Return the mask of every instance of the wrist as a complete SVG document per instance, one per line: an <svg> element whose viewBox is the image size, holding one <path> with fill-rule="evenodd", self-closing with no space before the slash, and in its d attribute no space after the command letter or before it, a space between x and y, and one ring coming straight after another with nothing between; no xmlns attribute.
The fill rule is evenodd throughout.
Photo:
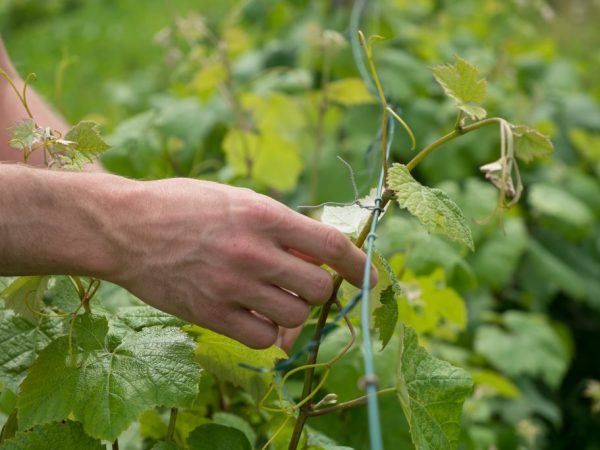
<svg viewBox="0 0 600 450"><path fill-rule="evenodd" d="M111 280L118 271L126 243L118 231L128 195L135 190L136 182L108 174L63 173L14 165L0 165L0 187L3 194L0 200L0 210L11 212L0 217L0 275L27 275L64 274L90 276Z"/></svg>

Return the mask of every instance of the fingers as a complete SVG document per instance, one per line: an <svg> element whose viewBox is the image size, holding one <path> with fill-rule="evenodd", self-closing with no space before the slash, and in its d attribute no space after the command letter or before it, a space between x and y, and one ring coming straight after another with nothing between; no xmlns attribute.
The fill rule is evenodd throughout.
<svg viewBox="0 0 600 450"><path fill-rule="evenodd" d="M279 252L272 255L274 267L277 269L270 273L264 281L268 283L273 284L296 294L311 305L320 305L324 303L329 299L333 292L333 278L331 274L318 266L297 257L293 256L286 252Z"/></svg>
<svg viewBox="0 0 600 450"><path fill-rule="evenodd" d="M277 341L279 329L274 323L248 310L240 308L241 309L234 309L224 315L223 320L215 324L211 328L218 332L226 335L252 348L260 349L272 346Z"/></svg>
<svg viewBox="0 0 600 450"><path fill-rule="evenodd" d="M311 219L294 212L290 211L291 216L288 227L281 227L279 237L281 243L309 257L327 264L353 285L358 286L362 285L364 266L367 256L358 248L343 234L334 228ZM371 269L371 284L376 285L377 276L376 271Z"/></svg>
<svg viewBox="0 0 600 450"><path fill-rule="evenodd" d="M311 257L300 252L292 248L288 248L290 249L287 249L288 253L314 265L320 266L321 262L317 260L313 257Z"/></svg>
<svg viewBox="0 0 600 450"><path fill-rule="evenodd" d="M256 288L249 299L243 302L243 306L248 309L253 310L271 320L277 324L287 328L291 328L299 326L303 324L309 316L310 310L308 305L305 301L293 294L274 286L266 285Z"/></svg>

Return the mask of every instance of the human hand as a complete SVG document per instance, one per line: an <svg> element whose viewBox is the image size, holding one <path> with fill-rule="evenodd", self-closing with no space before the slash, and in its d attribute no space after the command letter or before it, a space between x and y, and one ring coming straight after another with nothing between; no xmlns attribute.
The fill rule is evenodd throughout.
<svg viewBox="0 0 600 450"><path fill-rule="evenodd" d="M231 337L252 347L261 348L275 344L279 327L292 328L302 325L308 317L310 305L320 305L327 301L333 290L333 276L318 265L325 263L354 285L362 283L365 254L336 229L308 218L267 197L248 190L209 182L186 179L171 179L152 182L139 182L134 193L127 197L123 206L127 212L115 228L115 237L127 250L123 263L108 278L126 288L146 302L158 308ZM377 278L374 269L371 277Z"/></svg>

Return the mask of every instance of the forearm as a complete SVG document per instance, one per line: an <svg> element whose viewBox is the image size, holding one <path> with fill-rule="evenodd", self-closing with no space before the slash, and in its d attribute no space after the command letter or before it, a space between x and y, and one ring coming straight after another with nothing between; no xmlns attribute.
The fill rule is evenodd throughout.
<svg viewBox="0 0 600 450"><path fill-rule="evenodd" d="M68 173L29 168L17 165L0 164L0 275L74 274L108 278L116 271L115 264L126 254L115 230L119 227L119 211L127 211L128 196L135 192L136 182L112 175Z"/></svg>

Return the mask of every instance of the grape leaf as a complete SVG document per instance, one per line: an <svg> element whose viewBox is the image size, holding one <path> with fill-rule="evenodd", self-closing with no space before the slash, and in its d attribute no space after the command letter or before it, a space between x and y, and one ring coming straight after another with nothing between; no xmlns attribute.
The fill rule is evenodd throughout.
<svg viewBox="0 0 600 450"><path fill-rule="evenodd" d="M369 311L372 316L375 310L382 306L381 299L382 292L391 286L395 295L399 296L403 295L402 288L394 272L388 262L378 250L374 249L372 262L378 273L378 284L372 288L369 293ZM344 280L342 287L344 297L349 300L356 296L360 290ZM372 322L371 326L375 325Z"/></svg>
<svg viewBox="0 0 600 450"><path fill-rule="evenodd" d="M52 340L63 334L63 326L61 321L46 317L34 324L8 310L1 310L0 315L0 381L7 387L16 391L19 385L23 380L27 371L40 351L44 349Z"/></svg>
<svg viewBox="0 0 600 450"><path fill-rule="evenodd" d="M43 300L45 304L58 309L64 312L73 312L81 305L81 301L79 295L68 276L55 276L50 280L47 291L43 294Z"/></svg>
<svg viewBox="0 0 600 450"><path fill-rule="evenodd" d="M214 423L202 425L193 430L190 434L187 441L190 450L251 450L251 446L245 434L238 429Z"/></svg>
<svg viewBox="0 0 600 450"><path fill-rule="evenodd" d="M554 149L553 145L549 137L530 127L523 125L513 126L511 128L513 132L515 156L525 162L529 162L537 158L549 155Z"/></svg>
<svg viewBox="0 0 600 450"><path fill-rule="evenodd" d="M213 415L213 419L215 423L221 425L229 427L234 428L244 433L247 439L252 445L256 442L257 438L256 433L250 424L240 416L234 414L222 412L218 412Z"/></svg>
<svg viewBox="0 0 600 450"><path fill-rule="evenodd" d="M241 100L243 107L251 111L257 127L261 135L275 134L289 141L297 141L301 134L306 131L307 121L306 117L298 98L291 95L287 95L280 92L272 92L266 95L262 96L251 93L247 93L242 96Z"/></svg>
<svg viewBox="0 0 600 450"><path fill-rule="evenodd" d="M372 189L368 196L359 199L360 204L354 204L342 206L335 206L325 205L321 217L321 222L332 226L344 233L352 237L356 238L367 222L372 213L372 209L375 205L376 190Z"/></svg>
<svg viewBox="0 0 600 450"><path fill-rule="evenodd" d="M307 445L306 450L354 450L350 447L338 445L334 440L324 434L312 429L308 428L308 437L306 445Z"/></svg>
<svg viewBox="0 0 600 450"><path fill-rule="evenodd" d="M20 150L25 150L23 149L31 150L34 145L42 141L43 137L43 130L37 126L34 120L29 118L18 123L9 129L11 138L9 141L9 145L14 148Z"/></svg>
<svg viewBox="0 0 600 450"><path fill-rule="evenodd" d="M226 155L227 161L237 175L249 176L249 169L252 163L256 158L260 150L259 135L255 133L244 130L236 129L231 129L224 138L223 143L223 149Z"/></svg>
<svg viewBox="0 0 600 450"><path fill-rule="evenodd" d="M409 325L420 333L429 333L449 339L454 338L458 330L464 330L467 320L467 310L464 300L452 288L447 286L444 272L442 268L437 268L430 275L417 277L409 270L402 279L405 296L399 299L399 314L405 324Z"/></svg>
<svg viewBox="0 0 600 450"><path fill-rule="evenodd" d="M551 387L557 388L569 365L570 357L568 348L559 335L543 317L518 311L508 311L502 315L503 328L492 325L485 325L478 328L475 337L475 350L484 356L495 367L510 376L517 376L523 374L540 377Z"/></svg>
<svg viewBox="0 0 600 450"><path fill-rule="evenodd" d="M455 65L440 65L431 69L436 80L442 87L446 95L455 100L457 107L474 120L479 120L485 118L487 114L486 110L474 104L481 102L485 99L487 92L487 83L485 79L480 77L479 71L477 67L457 56Z"/></svg>
<svg viewBox="0 0 600 450"><path fill-rule="evenodd" d="M389 187L395 193L396 199L401 208L407 209L413 216L417 217L429 232L441 233L456 241L463 243L473 251L474 245L471 231L460 208L441 190L424 186L417 182L412 176L406 166L399 164L393 164L389 171L388 179Z"/></svg>
<svg viewBox="0 0 600 450"><path fill-rule="evenodd" d="M416 332L408 326L401 326L400 345L400 357L397 374L398 397L410 429L410 433L416 450L451 450L457 447L461 429L460 423L463 402L470 393L473 385L470 375L461 368L453 367L448 363L433 357L423 348L419 346Z"/></svg>
<svg viewBox="0 0 600 450"><path fill-rule="evenodd" d="M108 341L108 322L104 317L84 315L77 318L74 327L72 349L67 336L56 339L41 352L22 384L17 404L19 411L19 423L25 428L67 418L71 416L82 423L87 435L113 442L142 412L155 406L176 407L189 406L197 396L200 371L193 357L194 344L184 333L174 328L153 327L127 334L119 344L111 348Z"/></svg>
<svg viewBox="0 0 600 450"><path fill-rule="evenodd" d="M276 133L270 131L265 133L261 134L260 145L261 150L256 159L253 171L253 174L256 180L280 191L287 192L292 190L296 187L303 164L300 158L300 149L298 145L295 141L287 139Z"/></svg>
<svg viewBox="0 0 600 450"><path fill-rule="evenodd" d="M126 325L137 331L141 330L141 329L154 326L173 327L182 327L186 322L174 316L147 305L143 305L141 306L131 306L119 308L117 315Z"/></svg>
<svg viewBox="0 0 600 450"><path fill-rule="evenodd" d="M81 424L70 421L48 424L26 431L19 431L14 438L8 440L0 444L0 450L63 450L67 449L88 450L105 450L106 448L100 441L86 435L83 430Z"/></svg>
<svg viewBox="0 0 600 450"><path fill-rule="evenodd" d="M79 169L92 162L96 159L106 150L111 147L103 140L99 132L98 126L95 122L89 121L81 121L66 134L64 140L69 144L62 147L66 153L68 161L64 167Z"/></svg>
<svg viewBox="0 0 600 450"><path fill-rule="evenodd" d="M382 341L382 345L381 350L383 350L393 335L398 321L398 305L396 301L395 291L393 285L390 285L381 292L380 299L380 305L373 311L374 323L374 327L379 333L380 340Z"/></svg>
<svg viewBox="0 0 600 450"><path fill-rule="evenodd" d="M518 398L521 394L519 388L507 378L496 372L491 370L477 370L472 372L473 380L476 385L484 385L489 389L493 390L495 394L507 398Z"/></svg>
<svg viewBox="0 0 600 450"><path fill-rule="evenodd" d="M166 438L168 433L168 426L155 408L144 412L138 417L139 429L139 433L142 438L149 438L158 441ZM179 420L177 421L177 425L179 425ZM177 418L179 419L179 413Z"/></svg>
<svg viewBox="0 0 600 450"><path fill-rule="evenodd" d="M588 229L594 226L596 220L592 209L582 201L564 189L555 185L543 183L536 183L530 186L529 192L528 201L534 211L549 216L554 217L570 225L579 230Z"/></svg>
<svg viewBox="0 0 600 450"><path fill-rule="evenodd" d="M191 89L203 99L209 98L220 84L227 78L227 69L221 62L212 62L204 65L196 74L190 84Z"/></svg>
<svg viewBox="0 0 600 450"><path fill-rule="evenodd" d="M111 147L100 136L98 124L91 121L81 121L65 135L65 140L71 141L77 144L76 149L80 152L84 152L90 156L97 157L104 151Z"/></svg>
<svg viewBox="0 0 600 450"><path fill-rule="evenodd" d="M281 191L290 191L296 186L302 167L302 162L299 155L299 148L296 142L284 138L275 131L258 134L243 130L231 129L225 137L223 143L223 147L229 164L237 175L250 176L257 181Z"/></svg>
<svg viewBox="0 0 600 450"><path fill-rule="evenodd" d="M331 101L346 106L350 106L358 104L377 102L377 100L368 89L362 79L358 78L347 78L330 82L327 87L327 98Z"/></svg>
<svg viewBox="0 0 600 450"><path fill-rule="evenodd" d="M0 431L0 444L9 439L13 439L18 431L18 427L17 410L14 408L8 417L4 422L4 418L0 416L0 418L4 423Z"/></svg>
<svg viewBox="0 0 600 450"><path fill-rule="evenodd" d="M16 279L0 293L0 299L5 299L6 309L11 309L34 324L40 320L40 315L35 313L43 308L43 303L42 299L50 278L47 276L24 276Z"/></svg>
<svg viewBox="0 0 600 450"><path fill-rule="evenodd" d="M269 385L273 382L274 373L260 373L240 366L240 362L259 368L272 368L278 359L287 359L286 353L278 347L274 346L264 350L252 349L232 339L212 331L195 326L187 326L183 328L193 335L198 345L195 352L197 359L202 367L220 380L228 381L243 388L257 400L263 395Z"/></svg>

